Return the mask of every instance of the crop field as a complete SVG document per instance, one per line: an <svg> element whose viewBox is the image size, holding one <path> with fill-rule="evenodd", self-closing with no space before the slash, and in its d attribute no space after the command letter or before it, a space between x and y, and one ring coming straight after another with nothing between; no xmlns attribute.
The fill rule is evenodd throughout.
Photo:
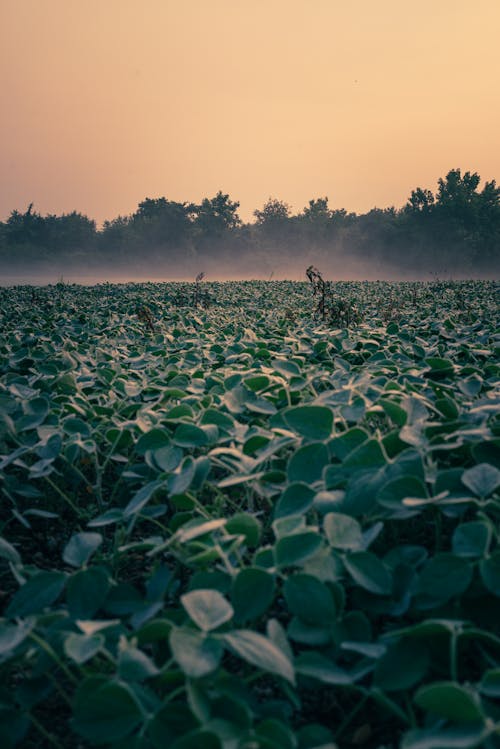
<svg viewBox="0 0 500 749"><path fill-rule="evenodd" d="M500 284L496 282L336 283L322 290L316 282L205 282L198 282L0 288L0 747L79 749L97 746L125 749L460 749L500 747Z"/></svg>

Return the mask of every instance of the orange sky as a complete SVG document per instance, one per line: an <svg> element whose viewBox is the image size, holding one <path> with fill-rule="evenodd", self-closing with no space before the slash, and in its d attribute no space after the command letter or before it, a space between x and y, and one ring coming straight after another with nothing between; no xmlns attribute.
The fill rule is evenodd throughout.
<svg viewBox="0 0 500 749"><path fill-rule="evenodd" d="M240 214L246 220L271 196L286 200L297 213L311 198L328 195L331 207L363 212L374 206L402 205L416 185L435 190L437 179L454 167L479 172L483 179L500 179L500 64L499 60L500 0L489 0L258 0L0 0L0 218L5 219L13 208L24 210L31 200L42 214L78 210L99 221L132 212L145 196L195 202L222 190L241 203Z"/></svg>

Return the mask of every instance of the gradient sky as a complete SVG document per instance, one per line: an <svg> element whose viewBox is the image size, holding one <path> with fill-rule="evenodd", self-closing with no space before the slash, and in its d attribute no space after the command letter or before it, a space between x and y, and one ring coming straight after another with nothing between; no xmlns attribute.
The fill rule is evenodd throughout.
<svg viewBox="0 0 500 749"><path fill-rule="evenodd" d="M196 201L222 190L241 203L240 214L246 221L271 196L287 201L297 213L312 198L328 195L331 207L363 212L373 207L402 206L416 185L436 190L437 179L454 167L478 172L483 179L500 179L500 60L499 56L500 0L226 0L0 0L0 218L5 219L13 208L24 210L31 201L42 214L81 211L99 222L133 212L142 198L163 196L176 201Z"/></svg>

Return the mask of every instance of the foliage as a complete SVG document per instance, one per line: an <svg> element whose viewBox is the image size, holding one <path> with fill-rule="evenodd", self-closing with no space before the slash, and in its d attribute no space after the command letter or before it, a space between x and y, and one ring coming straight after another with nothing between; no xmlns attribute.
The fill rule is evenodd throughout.
<svg viewBox="0 0 500 749"><path fill-rule="evenodd" d="M313 262L335 275L352 273L352 266L369 273L382 266L384 276L395 272L427 279L432 271L441 275L489 277L499 272L500 220L500 189L493 180L485 183L481 190L479 174L453 169L438 181L437 193L417 186L403 208L373 209L359 216L341 208L331 209L326 196L310 200L301 212L294 216L288 203L270 197L262 207L254 211L255 222L243 224L238 214L239 203L221 191L197 204L168 200L164 197L144 199L133 214L106 221L99 232L94 221L76 212L60 216L42 216L30 205L24 213L13 210L5 223L0 222L0 266L11 271L17 267L25 272L28 263L32 271L64 265L73 271L112 266L114 272L136 273L139 277L158 277L158 271L168 277L192 277L192 266L201 266L219 276L221 266L237 276L257 273L266 278L278 267L281 274Z"/></svg>
<svg viewBox="0 0 500 749"><path fill-rule="evenodd" d="M337 298L353 299L363 318L359 325L334 327L313 315L309 283L284 282L203 283L213 302L208 309L193 306L196 284L59 285L35 289L24 285L0 290L0 479L1 483L0 578L4 609L0 624L0 735L4 747L103 747L195 749L312 749L340 747L497 747L500 733L500 471L498 282L332 283ZM398 308L398 320L384 318L387 298Z"/></svg>
<svg viewBox="0 0 500 749"><path fill-rule="evenodd" d="M335 291L332 283L324 280L321 273L318 269L311 265L306 270L306 275L311 285L315 307L315 314L331 325L338 328L349 327L362 321L362 316L355 301L345 296L339 296Z"/></svg>

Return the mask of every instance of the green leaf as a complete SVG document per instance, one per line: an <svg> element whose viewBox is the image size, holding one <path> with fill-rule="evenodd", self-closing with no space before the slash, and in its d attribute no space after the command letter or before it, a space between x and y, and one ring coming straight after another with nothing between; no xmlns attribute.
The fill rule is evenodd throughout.
<svg viewBox="0 0 500 749"><path fill-rule="evenodd" d="M168 431L162 428L154 428L141 435L136 444L135 447L136 452L140 455L144 455L148 451L154 450L154 451L165 448L172 444Z"/></svg>
<svg viewBox="0 0 500 749"><path fill-rule="evenodd" d="M107 612L118 616L122 616L133 613L139 609L144 600L136 588L127 583L119 583L118 585L114 585L109 592L104 607Z"/></svg>
<svg viewBox="0 0 500 749"><path fill-rule="evenodd" d="M105 644L105 640L104 636L100 634L92 635L88 635L72 633L65 638L64 643L64 652L69 658L80 665L86 662L96 655Z"/></svg>
<svg viewBox="0 0 500 749"><path fill-rule="evenodd" d="M209 433L205 430L213 425L207 425L206 429L204 429L193 424L189 424L185 423L178 426L175 432L174 439L175 444L181 447L196 447L208 445L211 441Z"/></svg>
<svg viewBox="0 0 500 749"><path fill-rule="evenodd" d="M274 597L275 584L273 576L264 570L256 567L248 567L240 570L234 579L231 595L231 599L234 610L235 619L239 622L245 622L254 620L263 614L269 607Z"/></svg>
<svg viewBox="0 0 500 749"><path fill-rule="evenodd" d="M39 396L28 401L23 404L24 415L20 418L16 424L17 431L20 432L35 428L42 424L49 413L50 409L50 403L45 397Z"/></svg>
<svg viewBox="0 0 500 749"><path fill-rule="evenodd" d="M437 379L449 376L453 374L454 370L453 362L449 359L437 357L429 357L424 360L426 365L430 368L427 374L430 378Z"/></svg>
<svg viewBox="0 0 500 749"><path fill-rule="evenodd" d="M376 498L378 504L389 509L396 510L405 510L403 502L406 498L420 498L424 499L428 496L424 482L418 477L411 475L405 475L387 482L378 490Z"/></svg>
<svg viewBox="0 0 500 749"><path fill-rule="evenodd" d="M15 594L11 600L6 612L7 617L23 617L33 613L38 613L55 602L60 595L65 585L67 579L65 573L55 572L40 572L26 582Z"/></svg>
<svg viewBox="0 0 500 749"><path fill-rule="evenodd" d="M395 424L401 427L404 426L407 420L407 413L399 404L394 401L389 399L381 398L378 402L382 407L384 411L391 420Z"/></svg>
<svg viewBox="0 0 500 749"><path fill-rule="evenodd" d="M293 661L293 653L287 637L286 631L284 629L277 619L272 618L267 621L266 631L269 638L279 649L283 651L287 658L291 661Z"/></svg>
<svg viewBox="0 0 500 749"><path fill-rule="evenodd" d="M119 522L123 519L123 510L118 508L113 508L100 515L96 518L88 522L88 527L102 527L113 524Z"/></svg>
<svg viewBox="0 0 500 749"><path fill-rule="evenodd" d="M181 602L184 608L193 622L204 631L207 632L217 628L232 618L234 613L233 609L223 595L216 590L210 589L195 589L181 596Z"/></svg>
<svg viewBox="0 0 500 749"><path fill-rule="evenodd" d="M265 390L270 385L271 381L269 377L265 375L252 375L252 376L244 378L243 382L248 389L254 392Z"/></svg>
<svg viewBox="0 0 500 749"><path fill-rule="evenodd" d="M259 740L259 745L264 749L297 749L297 741L295 735L289 727L277 719L271 718L263 721L259 724L256 730L256 735ZM264 740L261 745L260 740Z"/></svg>
<svg viewBox="0 0 500 749"><path fill-rule="evenodd" d="M354 550L361 550L363 547L363 539L361 527L355 519L345 514L331 512L324 516L324 530L329 543L334 548Z"/></svg>
<svg viewBox="0 0 500 749"><path fill-rule="evenodd" d="M488 590L496 596L500 596L500 550L497 550L489 557L480 562L480 573L484 584Z"/></svg>
<svg viewBox="0 0 500 749"><path fill-rule="evenodd" d="M185 702L173 701L162 705L148 725L148 736L151 740L155 749L170 749L177 738L191 736L197 728L198 724L188 706ZM199 747L206 747L203 742Z"/></svg>
<svg viewBox="0 0 500 749"><path fill-rule="evenodd" d="M86 564L92 555L99 547L103 543L103 538L100 533L88 532L82 532L73 535L65 547L63 553L63 560L68 564L77 568Z"/></svg>
<svg viewBox="0 0 500 749"><path fill-rule="evenodd" d="M180 448L170 445L150 451L147 451L145 455L145 459L148 465L154 469L169 473L175 470L179 465L183 456L183 452Z"/></svg>
<svg viewBox="0 0 500 749"><path fill-rule="evenodd" d="M288 485L276 505L275 510L274 517L279 518L291 515L305 514L313 505L315 494L313 490L305 483L296 482Z"/></svg>
<svg viewBox="0 0 500 749"><path fill-rule="evenodd" d="M328 444L329 449L334 457L338 458L340 461L344 461L350 453L368 440L369 436L366 431L358 427L353 427L330 440Z"/></svg>
<svg viewBox="0 0 500 749"><path fill-rule="evenodd" d="M232 579L228 573L221 570L199 570L192 575L189 582L189 590L201 589L205 589L209 588L217 590L224 595L228 593L231 587L231 581Z"/></svg>
<svg viewBox="0 0 500 749"><path fill-rule="evenodd" d="M271 363L275 371L276 371L288 378L296 376L300 376L301 372L299 366L295 362L284 359L273 359Z"/></svg>
<svg viewBox="0 0 500 749"><path fill-rule="evenodd" d="M314 651L302 652L295 660L296 672L301 675L309 677L326 684L335 685L345 685L352 684L354 680L352 676L344 669L336 664L321 653Z"/></svg>
<svg viewBox="0 0 500 749"><path fill-rule="evenodd" d="M299 448L290 458L287 469L288 482L302 482L306 484L312 484L321 479L323 470L328 464L329 460L327 448L322 442L315 442Z"/></svg>
<svg viewBox="0 0 500 749"><path fill-rule="evenodd" d="M307 623L318 624L325 626L333 626L336 615L336 606L331 593L327 585L311 575L302 573L297 573L292 575L286 580L283 591L289 611Z"/></svg>
<svg viewBox="0 0 500 749"><path fill-rule="evenodd" d="M298 533L280 538L275 545L275 553L276 563L281 567L285 567L295 565L299 565L318 551L322 544L322 536L317 532L312 530L300 533Z"/></svg>
<svg viewBox="0 0 500 749"><path fill-rule="evenodd" d="M454 553L458 556L466 558L475 558L482 557L488 548L491 537L491 528L487 523L479 521L463 523L455 528L452 539L452 548Z"/></svg>
<svg viewBox="0 0 500 749"><path fill-rule="evenodd" d="M4 538L0 537L0 558L3 558L12 563L18 566L22 562L21 558L17 550L7 541Z"/></svg>
<svg viewBox="0 0 500 749"><path fill-rule="evenodd" d="M129 503L128 503L123 512L123 518L127 518L139 513L142 509L150 500L158 489L164 485L164 482L160 480L156 480L150 482L145 485L137 492Z"/></svg>
<svg viewBox="0 0 500 749"><path fill-rule="evenodd" d="M174 627L170 633L169 640L173 656L185 674L192 678L200 678L212 672L218 667L223 651L223 647L220 641L199 631L183 628Z"/></svg>
<svg viewBox="0 0 500 749"><path fill-rule="evenodd" d="M371 439L362 443L347 456L344 461L342 467L343 470L349 469L349 475L356 470L366 470L370 468L377 468L386 465L387 459L384 453L380 442L376 439Z"/></svg>
<svg viewBox="0 0 500 749"><path fill-rule="evenodd" d="M305 621L297 616L294 616L289 623L287 630L287 634L290 639L296 642L310 646L319 646L328 645L333 640L333 631L331 626L319 624L312 624Z"/></svg>
<svg viewBox="0 0 500 749"><path fill-rule="evenodd" d="M448 728L420 729L409 731L404 737L401 745L401 749L472 749L483 746L483 742L487 735L487 732L481 723L480 724L466 725L455 726Z"/></svg>
<svg viewBox="0 0 500 749"><path fill-rule="evenodd" d="M247 390L244 394L244 400L246 408L250 411L255 413L269 415L274 415L277 410L273 403L265 398L256 396L253 392Z"/></svg>
<svg viewBox="0 0 500 749"><path fill-rule="evenodd" d="M227 522L225 527L228 533L238 535L243 535L245 538L245 542L248 547L253 548L257 546L261 532L261 525L255 516L248 513L238 513L230 518Z"/></svg>
<svg viewBox="0 0 500 749"><path fill-rule="evenodd" d="M334 737L332 731L320 724L316 723L312 723L298 729L297 734L300 749L337 749L337 746L334 742Z"/></svg>
<svg viewBox="0 0 500 749"><path fill-rule="evenodd" d="M86 421L82 419L70 416L64 420L63 424L63 428L65 433L71 435L78 435L82 437L89 437L91 433L89 426Z"/></svg>
<svg viewBox="0 0 500 749"><path fill-rule="evenodd" d="M352 578L359 586L372 593L382 595L390 595L392 588L392 580L390 572L377 556L369 552L362 551L348 554L343 560L344 566Z"/></svg>
<svg viewBox="0 0 500 749"><path fill-rule="evenodd" d="M192 732L177 739L174 743L169 745L169 749L200 749L201 747L204 749L222 749L221 739L214 733L204 729L200 729Z"/></svg>
<svg viewBox="0 0 500 749"><path fill-rule="evenodd" d="M481 693L488 697L495 698L500 698L500 668L488 669L483 675L479 689Z"/></svg>
<svg viewBox="0 0 500 749"><path fill-rule="evenodd" d="M190 487L191 491L197 491L203 486L211 469L210 459L205 456L197 457L194 462L195 470L192 482L191 481Z"/></svg>
<svg viewBox="0 0 500 749"><path fill-rule="evenodd" d="M7 656L14 651L16 647L24 641L35 625L35 621L34 617L29 619L21 620L16 624L12 625L5 622L0 622L0 656L4 657Z"/></svg>
<svg viewBox="0 0 500 749"><path fill-rule="evenodd" d="M461 686L454 682L438 682L421 688L417 693L414 698L417 705L423 709L431 712L437 716L456 723L480 722L484 720L484 715L479 701L476 694L471 690Z"/></svg>
<svg viewBox="0 0 500 749"><path fill-rule="evenodd" d="M73 726L78 733L90 742L97 743L113 743L128 736L141 722L143 717L141 708L132 690L125 684L111 680L103 676L92 676L84 680L77 689L73 704Z"/></svg>
<svg viewBox="0 0 500 749"><path fill-rule="evenodd" d="M224 518L218 518L206 521L202 518L196 518L180 527L176 533L176 535L180 543L186 543L207 534L226 526L227 522Z"/></svg>
<svg viewBox="0 0 500 749"><path fill-rule="evenodd" d="M302 436L312 440L320 441L328 439L331 434L333 426L333 410L323 406L305 405L289 408L283 411L282 415L287 425L294 431Z"/></svg>
<svg viewBox="0 0 500 749"><path fill-rule="evenodd" d="M345 491L341 490L336 490L334 491L320 491L315 494L313 504L314 509L321 515L325 515L331 512L337 512L342 505L345 498Z"/></svg>
<svg viewBox="0 0 500 749"><path fill-rule="evenodd" d="M287 516L284 518L279 518L272 523L272 529L277 539L295 534L307 530L307 526L305 518L300 515L296 515L292 516Z"/></svg>
<svg viewBox="0 0 500 749"><path fill-rule="evenodd" d="M175 473L170 476L167 483L169 494L172 496L183 494L191 485L194 479L196 471L196 464L194 460L191 456L186 456L179 468L177 468Z"/></svg>
<svg viewBox="0 0 500 749"><path fill-rule="evenodd" d="M466 560L451 553L439 553L429 560L421 571L418 583L418 592L439 600L447 600L455 596L461 595L468 587L472 578L472 567Z"/></svg>
<svg viewBox="0 0 500 749"><path fill-rule="evenodd" d="M478 497L485 498L491 495L500 484L500 470L493 466L487 463L482 463L465 471L462 475L462 483Z"/></svg>
<svg viewBox="0 0 500 749"><path fill-rule="evenodd" d="M248 663L266 671L282 677L294 685L295 681L293 665L281 649L265 636L250 630L235 630L220 637L230 649Z"/></svg>
<svg viewBox="0 0 500 749"><path fill-rule="evenodd" d="M384 655L378 660L375 668L374 677L375 684L385 691L400 691L412 688L425 676L430 664L429 652L424 643L414 639L407 638L390 645Z"/></svg>
<svg viewBox="0 0 500 749"><path fill-rule="evenodd" d="M468 378L467 379L459 380L457 382L458 387L462 393L471 398L473 398L478 395L481 390L484 381L479 375L475 374Z"/></svg>
<svg viewBox="0 0 500 749"><path fill-rule="evenodd" d="M160 672L150 657L139 649L129 644L125 648L121 650L118 661L118 676L125 681L139 682L158 675Z"/></svg>
<svg viewBox="0 0 500 749"><path fill-rule="evenodd" d="M104 603L106 599L110 586L109 574L105 568L101 566L93 566L87 569L82 570L74 574L69 578L66 590L66 597L69 611L72 617L76 619L91 619Z"/></svg>

